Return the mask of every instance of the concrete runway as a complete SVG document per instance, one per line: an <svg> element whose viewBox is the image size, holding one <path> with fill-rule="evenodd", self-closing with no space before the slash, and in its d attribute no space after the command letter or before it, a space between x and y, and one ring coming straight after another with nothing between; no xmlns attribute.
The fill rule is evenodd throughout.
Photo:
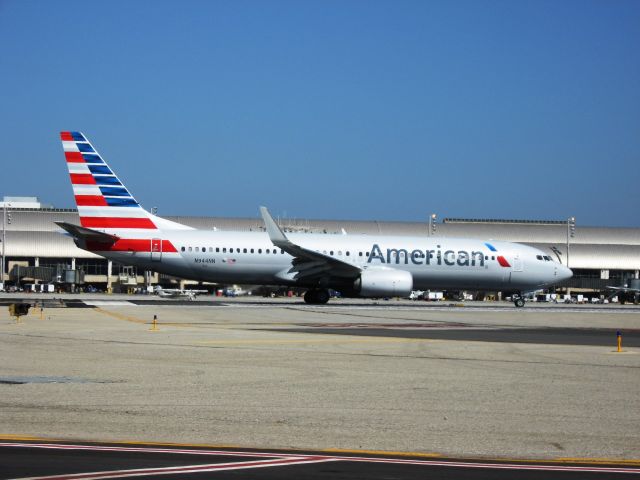
<svg viewBox="0 0 640 480"><path fill-rule="evenodd" d="M225 445L247 448L326 450L337 449L401 452L470 458L603 460L611 463L640 462L640 352L638 337L640 316L634 307L566 306L516 309L509 305L435 308L397 300L377 306L366 301L309 308L298 299L270 301L225 300L214 306L196 301L186 306L169 301L156 305L135 305L122 298L73 296L74 301L102 304L90 308L46 307L41 321L38 309L17 325L3 308L0 312L0 434L101 442L133 441ZM616 353L615 330L622 330L624 352ZM150 331L153 314L159 318L159 331Z"/></svg>

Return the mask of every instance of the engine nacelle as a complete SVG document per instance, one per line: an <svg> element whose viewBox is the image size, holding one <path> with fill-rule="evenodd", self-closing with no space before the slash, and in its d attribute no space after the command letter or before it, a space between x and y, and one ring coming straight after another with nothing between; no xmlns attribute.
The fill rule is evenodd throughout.
<svg viewBox="0 0 640 480"><path fill-rule="evenodd" d="M386 267L376 267L363 270L360 276L354 283L354 288L358 295L364 297L374 297L397 296L404 297L409 295L413 288L413 277L409 272Z"/></svg>

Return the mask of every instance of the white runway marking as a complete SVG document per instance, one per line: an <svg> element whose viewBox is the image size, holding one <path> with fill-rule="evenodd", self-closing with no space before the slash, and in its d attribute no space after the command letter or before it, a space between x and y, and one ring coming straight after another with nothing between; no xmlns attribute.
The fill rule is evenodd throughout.
<svg viewBox="0 0 640 480"><path fill-rule="evenodd" d="M181 474L248 469L315 463L334 461L329 458L324 458L312 459L292 457L285 457L271 460L260 460L244 462L236 462L200 465L125 470L120 470L74 474L67 474L50 476L30 477L15 480L92 480L122 478L141 476L174 475Z"/></svg>
<svg viewBox="0 0 640 480"><path fill-rule="evenodd" d="M16 480L87 480L187 473L194 473L283 466L337 461L413 465L461 468L542 471L567 472L620 473L640 474L640 468L530 464L469 462L461 461L400 459L373 457L301 454L294 453L290 454L262 452L213 450L176 448L96 446L90 445L19 443L0 443L0 447L37 448L46 449L149 453L180 454L195 455L253 457L264 458L260 460L182 466L108 471L33 477L26 477Z"/></svg>
<svg viewBox="0 0 640 480"><path fill-rule="evenodd" d="M111 301L105 300L87 300L82 302L88 306L137 306L137 305L128 301L123 301L115 300Z"/></svg>

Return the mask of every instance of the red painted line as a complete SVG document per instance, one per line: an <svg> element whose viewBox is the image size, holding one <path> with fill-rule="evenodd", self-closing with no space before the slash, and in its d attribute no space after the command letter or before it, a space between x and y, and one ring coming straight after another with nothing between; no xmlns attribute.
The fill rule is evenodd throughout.
<svg viewBox="0 0 640 480"><path fill-rule="evenodd" d="M151 239L120 239L113 243L96 242L88 241L87 244L87 249L95 252L116 251L145 252L151 252ZM177 253L176 249L170 241L166 240L162 240L162 254L171 253ZM160 254L160 250L153 252Z"/></svg>
<svg viewBox="0 0 640 480"><path fill-rule="evenodd" d="M88 228L121 228L144 229L155 229L157 228L153 222L148 218L116 217L84 217L80 216L81 226Z"/></svg>
<svg viewBox="0 0 640 480"><path fill-rule="evenodd" d="M431 460L390 459L371 457L334 457L336 460L343 461L394 464L403 464L465 468L497 469L510 470L558 471L588 472L599 473L623 473L640 474L640 469L636 468L577 466L551 465L533 464L488 463L443 461Z"/></svg>
<svg viewBox="0 0 640 480"><path fill-rule="evenodd" d="M64 152L67 163L85 163L85 161L80 152Z"/></svg>
<svg viewBox="0 0 640 480"><path fill-rule="evenodd" d="M497 259L499 263L502 267L510 267L510 265L508 261L502 256L498 256Z"/></svg>
<svg viewBox="0 0 640 480"><path fill-rule="evenodd" d="M70 176L72 185L96 185L96 181L92 174L77 174L71 173Z"/></svg>
<svg viewBox="0 0 640 480"><path fill-rule="evenodd" d="M105 197L100 195L75 195L75 198L77 206L108 206Z"/></svg>
<svg viewBox="0 0 640 480"><path fill-rule="evenodd" d="M215 471L223 471L260 468L327 462L333 460L322 457L301 459L297 458L286 457L267 460L258 460L243 462L231 462L214 464L196 465L172 467L107 471L60 475L34 477L30 477L22 480L93 480L155 475L169 475L210 472Z"/></svg>
<svg viewBox="0 0 640 480"><path fill-rule="evenodd" d="M295 457L300 458L306 458L310 456L305 454L289 454L262 452L238 451L190 449L165 448L153 447L118 447L95 445L62 444L44 443L24 443L2 442L0 447L10 447L33 448L49 449L72 450L103 451L150 453L169 453L199 455L219 455L269 458L286 456L289 458ZM316 454L312 457L319 457Z"/></svg>

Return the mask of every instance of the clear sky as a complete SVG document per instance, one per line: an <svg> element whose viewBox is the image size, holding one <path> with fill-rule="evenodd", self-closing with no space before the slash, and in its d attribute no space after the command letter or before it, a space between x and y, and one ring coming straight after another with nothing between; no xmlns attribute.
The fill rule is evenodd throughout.
<svg viewBox="0 0 640 480"><path fill-rule="evenodd" d="M58 131L82 130L144 207L157 206L160 214L257 217L261 203L278 216L330 219L424 220L431 211L442 217L561 219L574 214L579 225L640 226L640 1L534 1L299 1L60 1L0 0L0 195L33 195L60 208L74 205Z"/></svg>

